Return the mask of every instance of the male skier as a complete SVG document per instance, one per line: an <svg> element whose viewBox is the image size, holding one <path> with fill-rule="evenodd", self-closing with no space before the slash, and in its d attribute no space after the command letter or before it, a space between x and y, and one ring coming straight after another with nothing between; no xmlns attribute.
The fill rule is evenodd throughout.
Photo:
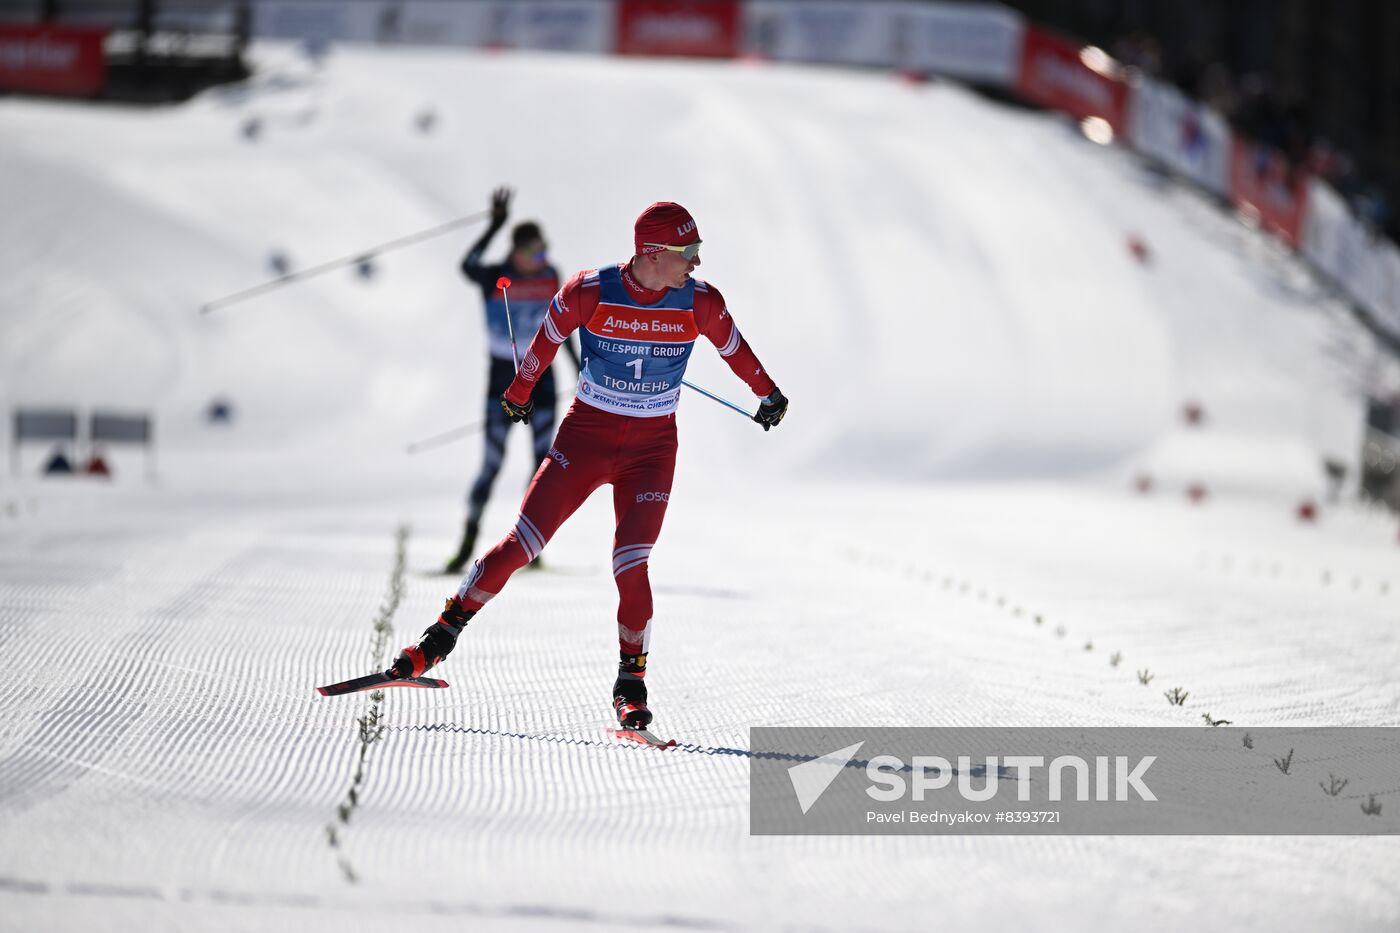
<svg viewBox="0 0 1400 933"><path fill-rule="evenodd" d="M486 399L484 461L467 497L468 510L462 538L456 555L447 563L444 573L461 574L474 549L481 518L503 461L507 435L512 422L497 401L515 375L508 311L515 331L529 335L539 327L559 284L559 275L547 258L547 249L538 223L526 221L512 228L512 249L504 263L483 264L484 251L507 220L512 192L503 186L492 193L490 225L467 253L461 265L462 273L483 290L490 364ZM555 386L552 372L547 366L539 380L541 402L532 420L535 462L543 460L553 439L555 420ZM512 282L508 297L496 284L503 275ZM564 346L577 369L580 360L570 341Z"/></svg>
<svg viewBox="0 0 1400 933"><path fill-rule="evenodd" d="M619 673L611 696L620 727L626 730L645 729L652 720L644 681L653 607L647 567L669 500L677 448L675 415L684 372L697 336L704 335L761 400L755 419L766 431L781 422L789 404L742 337L716 288L689 275L698 266L701 241L695 221L680 204L661 202L650 205L634 222L634 256L627 262L575 274L555 296L517 374L500 399L511 421L529 421L534 410L530 397L560 346L576 328L581 331L582 361L576 397L562 421L555 442L528 488L516 526L475 564L441 614L417 644L404 648L386 673L396 677L420 676L448 656L467 621L501 590L509 576L537 555L558 528L601 484L612 484L616 523L612 567L618 592Z"/></svg>

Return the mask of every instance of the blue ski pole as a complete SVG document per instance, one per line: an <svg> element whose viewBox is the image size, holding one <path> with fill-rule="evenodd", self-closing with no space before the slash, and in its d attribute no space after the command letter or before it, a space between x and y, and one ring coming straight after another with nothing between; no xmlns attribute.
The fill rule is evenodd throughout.
<svg viewBox="0 0 1400 933"><path fill-rule="evenodd" d="M703 395L743 415L749 420L753 420L754 415L738 405L715 394L686 380L682 379L682 384Z"/></svg>

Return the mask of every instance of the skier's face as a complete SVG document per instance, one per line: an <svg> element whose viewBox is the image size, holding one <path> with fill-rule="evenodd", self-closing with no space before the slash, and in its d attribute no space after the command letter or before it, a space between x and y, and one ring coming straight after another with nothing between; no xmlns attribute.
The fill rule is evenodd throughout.
<svg viewBox="0 0 1400 933"><path fill-rule="evenodd" d="M516 269L523 274L531 274L541 271L547 263L547 247L543 240L536 240L529 243L525 243L513 251L512 261Z"/></svg>
<svg viewBox="0 0 1400 933"><path fill-rule="evenodd" d="M679 252L666 250L651 255L655 257L657 262L657 270L662 281L670 288L683 288L687 279L694 269L702 263L698 252L692 259L687 259Z"/></svg>

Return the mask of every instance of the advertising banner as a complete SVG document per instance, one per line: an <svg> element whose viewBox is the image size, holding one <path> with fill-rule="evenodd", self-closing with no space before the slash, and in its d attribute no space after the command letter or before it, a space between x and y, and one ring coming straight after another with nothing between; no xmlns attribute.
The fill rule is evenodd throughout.
<svg viewBox="0 0 1400 933"><path fill-rule="evenodd" d="M106 63L104 49L106 30L22 24L0 24L0 89L64 95L87 96L99 92L106 83Z"/></svg>
<svg viewBox="0 0 1400 933"><path fill-rule="evenodd" d="M1306 181L1303 173L1292 169L1279 153L1232 133L1229 199L1236 205L1256 212L1262 226L1280 237L1292 247L1300 245L1306 192Z"/></svg>
<svg viewBox="0 0 1400 933"><path fill-rule="evenodd" d="M510 48L611 53L614 47L615 3L590 0L479 0L457 3L425 0L265 0L256 6L255 31L259 37L311 40L476 48Z"/></svg>
<svg viewBox="0 0 1400 933"><path fill-rule="evenodd" d="M736 56L739 48L740 9L737 0L618 0L616 52L625 55L678 56L723 58Z"/></svg>
<svg viewBox="0 0 1400 933"><path fill-rule="evenodd" d="M592 0L495 0L487 26L489 33L481 44L490 47L607 54L613 51L615 43L615 3Z"/></svg>
<svg viewBox="0 0 1400 933"><path fill-rule="evenodd" d="M773 60L865 66L894 67L898 62L897 29L913 8L912 4L889 2L844 2L836 0L751 0L744 5L744 49L747 54Z"/></svg>
<svg viewBox="0 0 1400 933"><path fill-rule="evenodd" d="M1309 263L1324 273L1347 296L1366 311L1373 321L1395 336L1400 337L1400 252L1393 243L1370 231L1354 217L1347 203L1329 184L1310 176L1306 184L1306 208L1301 227L1300 250Z"/></svg>
<svg viewBox="0 0 1400 933"><path fill-rule="evenodd" d="M1380 280L1383 285L1383 300L1380 306L1372 310L1376 320L1392 334L1400 339L1400 251L1394 243L1387 242L1380 248Z"/></svg>
<svg viewBox="0 0 1400 933"><path fill-rule="evenodd" d="M430 0L407 0L407 2L387 2L382 4L375 21L373 41L386 44L402 44L424 46L482 47L488 45L493 32L493 22L501 18L493 3L443 3Z"/></svg>
<svg viewBox="0 0 1400 933"><path fill-rule="evenodd" d="M306 40L315 42L342 41L361 42L396 41L392 38L384 39L385 32L392 34L400 29L406 4L379 0L261 0L254 5L253 32L259 38Z"/></svg>
<svg viewBox="0 0 1400 933"><path fill-rule="evenodd" d="M1128 86L1116 73L1116 64L1103 53L1031 25L1025 30L1017 87L1018 92L1027 99L1043 106L1065 112L1078 119L1097 117L1106 121L1118 137L1126 130Z"/></svg>
<svg viewBox="0 0 1400 933"><path fill-rule="evenodd" d="M1300 248L1306 259L1340 285L1356 279L1363 256L1359 248L1361 232L1342 197L1327 184L1315 178L1308 178L1308 211L1302 229Z"/></svg>
<svg viewBox="0 0 1400 933"><path fill-rule="evenodd" d="M976 83L1010 87L1015 84L1019 68L1024 22L1017 12L995 5L968 3L945 3L907 6L895 28L900 66L914 70L953 77Z"/></svg>
<svg viewBox="0 0 1400 933"><path fill-rule="evenodd" d="M75 412L65 410L21 409L14 412L12 437L16 441L35 439L77 440L78 417Z"/></svg>
<svg viewBox="0 0 1400 933"><path fill-rule="evenodd" d="M1229 188L1231 143L1228 123L1216 112L1191 100L1175 88L1151 79L1141 79L1133 85L1130 105L1129 134L1132 145L1139 151L1161 162L1174 172L1221 196L1227 195Z"/></svg>

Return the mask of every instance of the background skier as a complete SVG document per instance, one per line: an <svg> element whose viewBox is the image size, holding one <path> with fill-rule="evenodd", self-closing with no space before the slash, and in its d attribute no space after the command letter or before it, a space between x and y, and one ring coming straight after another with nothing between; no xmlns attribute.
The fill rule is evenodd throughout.
<svg viewBox="0 0 1400 933"><path fill-rule="evenodd" d="M483 264L483 256L490 243L508 219L513 191L503 186L492 193L490 225L468 251L461 265L463 274L482 288L488 340L489 370L486 398L483 461L467 497L467 515L459 548L444 568L446 573L461 573L472 553L479 532L481 518L504 459L505 447L511 422L497 401L515 376L510 335L506 317L508 307L515 332L528 335L538 328L560 283L558 274L547 258L547 247L540 226L532 220L515 225L511 233L512 249L503 263ZM554 435L556 390L552 370L546 367L539 379L538 405L532 421L535 463L544 458ZM503 276L511 280L509 303L496 282ZM564 346L577 369L579 356L569 341Z"/></svg>

